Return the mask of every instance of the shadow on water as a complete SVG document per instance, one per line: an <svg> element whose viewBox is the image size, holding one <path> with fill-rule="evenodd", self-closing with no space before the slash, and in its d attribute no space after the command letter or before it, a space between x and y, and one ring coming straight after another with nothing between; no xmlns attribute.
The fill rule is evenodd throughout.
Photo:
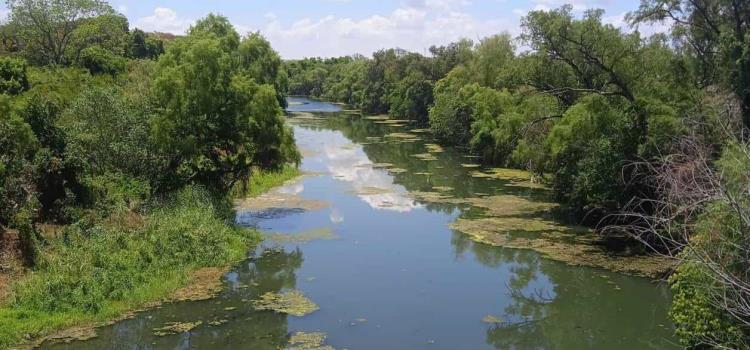
<svg viewBox="0 0 750 350"><path fill-rule="evenodd" d="M573 267L543 258L537 252L495 247L474 242L466 235L447 228L457 218L482 214L461 204L416 201L408 194L442 187L455 198L474 197L480 194L505 194L536 200L549 199L546 190L506 186L508 181L472 177L465 165L473 160L449 148L427 161L413 157L424 152L431 138L425 133L406 141L383 136L408 131L409 127L379 123L341 110L338 106L300 98L289 98L291 112L330 111L293 122L298 145L306 154L301 169L319 175L306 177L294 186L294 194L330 204L322 210L276 209L238 213L238 223L265 231L292 234L328 230L340 239L299 243L264 243L253 256L225 276L226 290L216 299L200 302L180 302L138 314L135 318L99 330L97 338L84 342L45 346L56 349L275 349L286 347L290 334L298 331L327 333L326 344L341 349L673 349L672 328L667 319L670 296L666 287L650 281L593 268ZM304 317L290 317L270 311L254 311L250 302L264 293L298 289L320 306L320 310ZM153 335L153 330L169 322L197 322L204 322L190 332L162 337ZM404 171L395 172L380 168L378 162Z"/></svg>

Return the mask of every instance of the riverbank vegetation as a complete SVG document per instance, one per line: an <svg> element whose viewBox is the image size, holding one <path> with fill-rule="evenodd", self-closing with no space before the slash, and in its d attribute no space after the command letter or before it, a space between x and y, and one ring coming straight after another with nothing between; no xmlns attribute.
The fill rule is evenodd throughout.
<svg viewBox="0 0 750 350"><path fill-rule="evenodd" d="M385 114L428 127L440 143L463 148L482 159L482 163L530 170L536 179L548 179L557 200L567 206L583 223L598 227L600 235L617 244L642 243L653 251L676 259L681 264L670 280L676 293L672 313L682 342L689 347L715 346L733 348L750 346L750 278L747 274L750 245L748 146L750 114L750 4L742 1L678 1L642 0L640 7L626 17L634 29L627 31L606 23L602 10L589 10L577 17L570 5L547 11L531 11L522 19L522 34L515 38L503 33L476 41L463 40L444 46L431 47L427 56L398 49L384 49L369 57L311 58L286 62L289 94L313 96L346 103L368 114ZM669 33L643 36L636 26L657 23L671 25Z"/></svg>
<svg viewBox="0 0 750 350"><path fill-rule="evenodd" d="M0 245L3 251L16 251L22 261L16 265L0 266L0 274L13 274L0 301L0 348L39 337L72 325L104 321L163 297L188 282L190 272L201 267L222 266L239 260L261 238L257 232L236 227L231 201L233 189L242 187L254 195L295 174L300 157L290 128L283 123L284 79L280 57L260 34L239 35L224 16L211 15L195 23L182 38L130 29L127 19L103 1L8 1L9 19L0 29L3 39L0 45Z"/></svg>

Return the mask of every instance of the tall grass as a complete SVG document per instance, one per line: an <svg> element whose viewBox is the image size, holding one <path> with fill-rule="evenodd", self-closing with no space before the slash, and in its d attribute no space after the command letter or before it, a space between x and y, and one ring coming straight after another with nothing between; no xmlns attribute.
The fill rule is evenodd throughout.
<svg viewBox="0 0 750 350"><path fill-rule="evenodd" d="M161 299L187 282L189 272L200 267L221 266L243 258L251 244L258 243L258 233L228 224L221 205L207 191L190 187L162 202L143 216L126 212L95 224L73 224L66 229L62 238L53 241L44 249L38 268L22 281L15 283L11 299L0 308L0 348L5 348L26 338L39 336L67 326L110 319L150 301Z"/></svg>

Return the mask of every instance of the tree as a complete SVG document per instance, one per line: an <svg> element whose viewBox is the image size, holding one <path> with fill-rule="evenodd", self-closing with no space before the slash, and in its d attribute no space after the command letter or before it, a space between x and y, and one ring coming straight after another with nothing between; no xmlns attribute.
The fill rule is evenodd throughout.
<svg viewBox="0 0 750 350"><path fill-rule="evenodd" d="M250 175L253 167L276 168L288 162L298 162L299 156L293 143L292 131L284 124L274 85L257 83L264 77L254 75L246 69L255 65L263 67L264 63L255 62L252 58L241 54L239 46L252 45L241 40L226 18L211 14L191 28L187 36L176 41L160 59L153 89L159 109L153 124L153 133L158 145L170 158L163 186L176 187L186 183L199 183L221 192L226 192L238 181L246 180Z"/></svg>
<svg viewBox="0 0 750 350"><path fill-rule="evenodd" d="M750 135L750 107L750 45L750 2L739 0L642 0L638 10L628 14L628 19L632 24L669 21L673 23L672 34L679 49L686 53L697 71L698 83L702 87L719 83L731 88L740 100L741 116L746 134Z"/></svg>
<svg viewBox="0 0 750 350"><path fill-rule="evenodd" d="M33 62L43 64L67 64L66 54L73 39L73 34L78 27L78 22L81 20L114 13L114 11L106 1L98 0L62 0L58 1L42 0L7 0L6 4L10 14L10 23L16 31L17 41L25 55Z"/></svg>

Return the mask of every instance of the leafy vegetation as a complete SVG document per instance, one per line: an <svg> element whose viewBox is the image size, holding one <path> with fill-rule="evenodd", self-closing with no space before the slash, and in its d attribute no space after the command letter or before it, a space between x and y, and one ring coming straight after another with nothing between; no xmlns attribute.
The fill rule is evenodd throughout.
<svg viewBox="0 0 750 350"><path fill-rule="evenodd" d="M268 189L280 179L295 176L299 157L291 130L282 119L285 77L279 57L259 33L241 37L223 16L210 15L197 23L183 36L166 43L156 34L130 29L126 18L113 10L107 2L95 0L59 1L17 1L7 1L10 16L2 31L10 36L0 51L0 233L16 231L29 272L13 285L9 299L0 301L0 347L5 347L76 324L107 320L150 301L159 300L188 281L189 272L202 267L226 265L244 257L248 247L261 239L257 232L235 227L230 190L242 184L254 195ZM51 232L41 230L42 226L56 228Z"/></svg>

